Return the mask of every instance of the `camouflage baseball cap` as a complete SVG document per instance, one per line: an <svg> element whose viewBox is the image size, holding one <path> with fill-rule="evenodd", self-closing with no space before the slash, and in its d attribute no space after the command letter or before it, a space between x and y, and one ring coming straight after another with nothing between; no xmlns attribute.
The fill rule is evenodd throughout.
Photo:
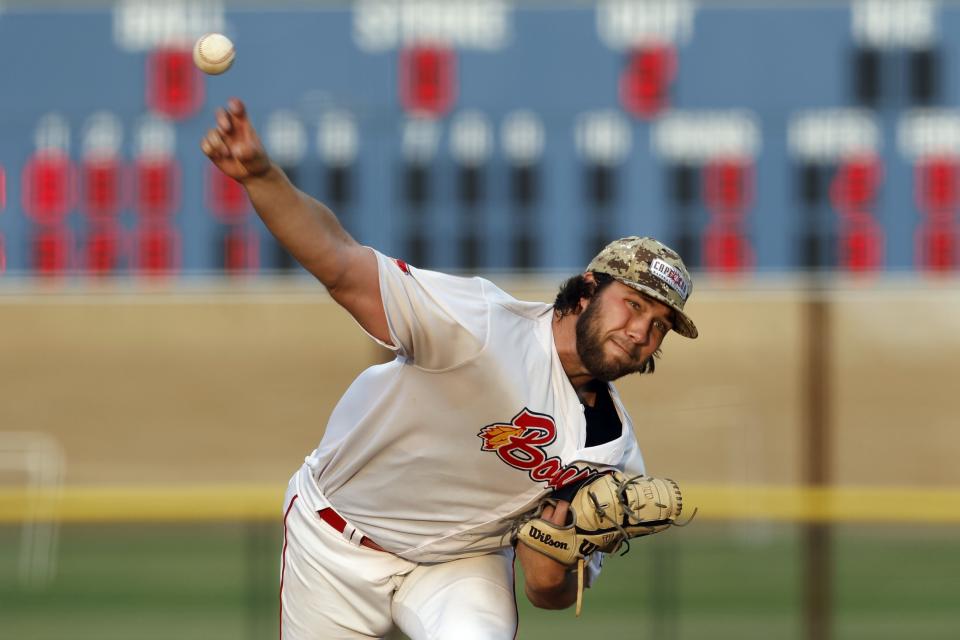
<svg viewBox="0 0 960 640"><path fill-rule="evenodd" d="M612 276L619 281L671 307L676 313L674 330L680 335L690 338L696 338L699 332L693 322L683 311L684 305L692 291L692 280L680 256L673 250L653 238L632 236L616 240L607 245L587 266L587 272L604 273Z"/></svg>

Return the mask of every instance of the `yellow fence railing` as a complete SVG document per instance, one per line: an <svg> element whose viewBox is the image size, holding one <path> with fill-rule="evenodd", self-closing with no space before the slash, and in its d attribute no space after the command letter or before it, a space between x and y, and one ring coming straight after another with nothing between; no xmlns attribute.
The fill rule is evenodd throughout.
<svg viewBox="0 0 960 640"><path fill-rule="evenodd" d="M166 486L68 486L58 489L15 487L0 488L0 523L12 524L27 521L51 521L69 523L171 522L212 522L280 519L285 485L204 485ZM797 486L684 484L684 514L698 510L697 518L707 520L761 520L787 522L831 522L960 523L960 488L939 488L915 486L814 488Z"/></svg>
<svg viewBox="0 0 960 640"><path fill-rule="evenodd" d="M860 487L839 486L818 488L794 486L742 485L690 485L684 488L684 505L699 507L698 517L719 520L763 520L797 522L890 522L913 523L960 523L960 488L940 488L916 486Z"/></svg>

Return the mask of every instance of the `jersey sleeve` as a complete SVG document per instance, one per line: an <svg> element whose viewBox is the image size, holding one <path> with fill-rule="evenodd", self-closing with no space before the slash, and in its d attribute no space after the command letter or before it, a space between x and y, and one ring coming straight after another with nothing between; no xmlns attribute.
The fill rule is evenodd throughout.
<svg viewBox="0 0 960 640"><path fill-rule="evenodd" d="M640 475L646 475L646 470L643 455L637 439L634 424L624 407L618 391L613 384L609 386L614 403L623 424L623 428L626 433L625 444L620 462L616 466L620 467L624 473L631 476Z"/></svg>
<svg viewBox="0 0 960 640"><path fill-rule="evenodd" d="M486 344L489 328L490 305L485 295L485 281L480 278L465 278L417 268L375 252L378 260L381 295L392 343L397 353L409 359L418 367L434 371L447 369L460 365L478 354Z"/></svg>
<svg viewBox="0 0 960 640"><path fill-rule="evenodd" d="M631 476L640 475L646 475L646 470L644 460L639 446L635 439L630 439L625 450L623 468L624 473Z"/></svg>
<svg viewBox="0 0 960 640"><path fill-rule="evenodd" d="M584 579L584 585L588 588L592 587L595 582L599 577L606 554L598 551L590 555L584 565L585 572Z"/></svg>

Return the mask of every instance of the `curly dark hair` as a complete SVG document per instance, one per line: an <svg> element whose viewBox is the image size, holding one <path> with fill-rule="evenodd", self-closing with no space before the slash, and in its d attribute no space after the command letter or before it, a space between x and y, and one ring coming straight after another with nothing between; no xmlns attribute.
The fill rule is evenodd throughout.
<svg viewBox="0 0 960 640"><path fill-rule="evenodd" d="M592 282L586 280L582 273L568 279L562 284L554 302L554 310L561 317L571 314L579 314L579 305L582 298L591 299L616 280L611 276L604 273L594 273L594 281Z"/></svg>

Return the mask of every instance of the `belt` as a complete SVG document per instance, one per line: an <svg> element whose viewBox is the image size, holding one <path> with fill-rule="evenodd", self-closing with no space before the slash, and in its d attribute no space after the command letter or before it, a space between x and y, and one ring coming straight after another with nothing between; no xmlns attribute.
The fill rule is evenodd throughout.
<svg viewBox="0 0 960 640"><path fill-rule="evenodd" d="M321 519L342 534L346 527L347 523L338 513L331 508L325 508L318 511L318 514ZM360 545L377 551L385 551L383 548L366 536L362 536Z"/></svg>

